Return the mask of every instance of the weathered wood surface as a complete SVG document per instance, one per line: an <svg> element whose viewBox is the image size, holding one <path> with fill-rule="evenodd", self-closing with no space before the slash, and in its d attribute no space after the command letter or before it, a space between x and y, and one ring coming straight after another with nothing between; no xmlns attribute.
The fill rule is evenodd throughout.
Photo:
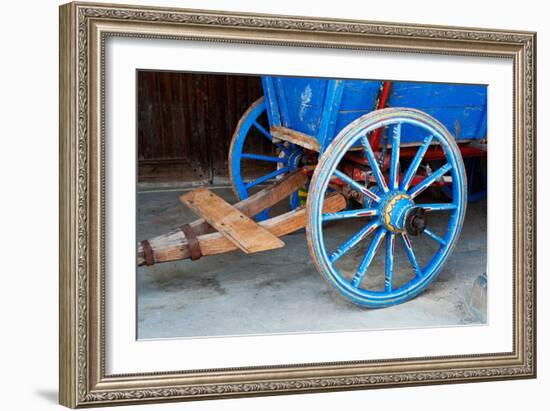
<svg viewBox="0 0 550 411"><path fill-rule="evenodd" d="M301 170L296 170L246 199L232 205L245 214L250 217L254 216L266 209L273 206L288 196L307 182L307 174ZM180 242L186 238L180 228L176 228L149 241L154 251L157 245L170 244L176 242ZM201 218L190 223L191 227L197 236L217 231L203 219ZM143 259L143 251L140 242L138 245L138 254L139 258Z"/></svg>
<svg viewBox="0 0 550 411"><path fill-rule="evenodd" d="M375 109L377 100L381 97L380 92L383 83L379 80L366 80L350 79L342 80L300 77L282 77L276 76L270 78L275 87L276 102L281 114L281 122L285 127L310 136L316 136L325 148L344 128L359 118ZM487 121L486 109L487 101L487 85L429 83L393 81L388 91L387 107L405 107L419 109L439 120L447 129L452 131L457 139L486 139ZM403 127L401 138L402 143L419 143L424 139L425 131L417 127Z"/></svg>
<svg viewBox="0 0 550 411"><path fill-rule="evenodd" d="M212 181L212 179L227 180L227 155L233 131L241 116L254 101L263 95L259 76L249 76L217 74L188 73L164 71L138 70L137 75L138 147L138 181L147 183ZM259 135L259 138L250 140L250 152L269 155L271 144Z"/></svg>
<svg viewBox="0 0 550 411"><path fill-rule="evenodd" d="M320 145L316 138L300 132L283 127L272 127L270 131L274 139L285 141L298 145L307 149L318 152L320 151Z"/></svg>
<svg viewBox="0 0 550 411"><path fill-rule="evenodd" d="M233 205L237 209L250 217L254 216L266 209L276 204L291 194L306 183L307 179L307 175L301 170L296 170L269 186L247 198ZM202 218L201 218L189 224L197 235L216 231ZM174 232L181 233L179 228Z"/></svg>
<svg viewBox="0 0 550 411"><path fill-rule="evenodd" d="M180 196L180 201L186 205L194 212L241 249L244 253L254 253L284 247L284 242L263 228L250 218L218 196L206 188L202 187Z"/></svg>
<svg viewBox="0 0 550 411"><path fill-rule="evenodd" d="M179 235L161 236L149 240L154 253L154 263L173 261L190 258L190 252L185 238L180 230ZM259 223L264 228L277 237L281 237L305 227L306 217L306 207L301 207L281 215ZM234 243L219 233L215 232L202 235L198 237L199 242L203 256L214 255L234 251L239 249ZM343 195L334 193L325 199L323 213L337 212L343 210L346 206L346 200ZM138 266L145 265L145 261L141 247L138 249L137 262Z"/></svg>

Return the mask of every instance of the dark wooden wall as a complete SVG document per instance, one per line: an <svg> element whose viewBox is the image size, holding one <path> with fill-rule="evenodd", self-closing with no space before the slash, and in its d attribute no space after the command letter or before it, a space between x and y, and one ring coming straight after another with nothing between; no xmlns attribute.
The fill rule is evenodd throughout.
<svg viewBox="0 0 550 411"><path fill-rule="evenodd" d="M143 182L199 182L204 183L227 180L227 157L232 134L241 116L251 104L262 95L260 77L227 75L145 71L138 71L137 113L138 117L138 181Z"/></svg>

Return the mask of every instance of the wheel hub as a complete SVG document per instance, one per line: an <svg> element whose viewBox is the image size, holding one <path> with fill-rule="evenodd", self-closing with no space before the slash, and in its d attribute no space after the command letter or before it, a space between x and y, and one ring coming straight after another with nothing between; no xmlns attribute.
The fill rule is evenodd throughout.
<svg viewBox="0 0 550 411"><path fill-rule="evenodd" d="M303 154L303 150L300 149L300 148L296 148L289 154L288 159L288 165L292 168L290 169L295 169L299 167L301 163Z"/></svg>
<svg viewBox="0 0 550 411"><path fill-rule="evenodd" d="M407 215L414 207L414 202L408 194L397 190L388 193L380 206L381 211L380 214L382 217L382 222L385 228L392 232L404 232L406 228Z"/></svg>
<svg viewBox="0 0 550 411"><path fill-rule="evenodd" d="M405 220L405 228L407 233L413 236L417 236L423 232L427 226L427 217L424 209L419 207L415 207L410 210L407 214Z"/></svg>

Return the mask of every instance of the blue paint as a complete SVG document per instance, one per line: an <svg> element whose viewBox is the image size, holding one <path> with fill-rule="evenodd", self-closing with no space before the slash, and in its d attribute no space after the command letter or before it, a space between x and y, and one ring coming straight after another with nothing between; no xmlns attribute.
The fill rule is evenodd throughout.
<svg viewBox="0 0 550 411"><path fill-rule="evenodd" d="M377 208L359 208L361 209L348 210L332 213L323 214L322 218L324 222L344 219L351 218L363 218L369 216L373 216L378 215L379 211Z"/></svg>
<svg viewBox="0 0 550 411"><path fill-rule="evenodd" d="M447 244L446 240L441 237L427 228L426 228L424 232L424 233L430 237L435 240L443 246Z"/></svg>
<svg viewBox="0 0 550 411"><path fill-rule="evenodd" d="M433 139L433 135L428 135L423 141L405 174L400 184L400 190L407 190L413 178L417 171L421 161L426 153Z"/></svg>
<svg viewBox="0 0 550 411"><path fill-rule="evenodd" d="M380 197L373 191L355 181L344 173L339 170L334 170L334 175L349 185L354 189L362 194L366 197L378 203L381 201Z"/></svg>
<svg viewBox="0 0 550 411"><path fill-rule="evenodd" d="M264 94L265 100L265 104L269 121L271 127L277 126L281 126L282 124L276 92L274 83L272 77L264 76L262 78L262 83Z"/></svg>
<svg viewBox="0 0 550 411"><path fill-rule="evenodd" d="M298 131L313 136L317 136L320 124L322 118L326 92L329 80L312 78L263 77L261 79L269 79L269 81L263 80L264 96L271 96L276 100L276 104L271 105L273 111L278 110L277 115L283 120L279 123ZM278 125L271 123L271 127Z"/></svg>
<svg viewBox="0 0 550 411"><path fill-rule="evenodd" d="M415 255L413 248L412 243L407 233L401 233L400 237L404 248L406 252L407 256L415 274L415 278L421 278L423 274Z"/></svg>
<svg viewBox="0 0 550 411"><path fill-rule="evenodd" d="M286 158L268 156L255 154L245 153L241 153L241 158L249 159L253 159L263 161L278 163L285 164L285 166L288 162L288 159Z"/></svg>
<svg viewBox="0 0 550 411"><path fill-rule="evenodd" d="M308 187L307 216L306 229L311 256L319 271L334 288L355 304L376 308L397 304L415 297L433 281L456 244L464 219L468 189L465 169L456 141L487 139L487 86L470 85L393 82L387 105L394 108L375 111L382 81L263 76L262 81L265 99L260 101L243 116L232 141L230 157L230 173L237 195L242 199L250 196L250 189L300 167L303 148L291 144L275 143L269 131L258 123L259 116L266 111L270 128L283 126L316 138L321 148L319 161ZM426 212L442 212L450 214L445 233L437 233L427 228L421 235L438 245L437 250L422 267L414 254L414 243L405 230L405 222L409 212L419 206ZM326 193L330 192L329 183L334 177L363 196L363 208L323 214L322 209ZM368 186L353 179L337 168L344 155L352 148L361 148L370 166L368 170L375 182ZM329 221L336 223L346 219L354 219L359 230L334 250L326 250L323 224ZM449 173L453 182L446 190L452 202L432 204L415 203L417 195ZM336 268L334 263L368 237L373 237L351 280ZM413 186L413 180L430 146L436 142L441 147L446 160L441 167ZM376 290L365 288L362 284L369 271L369 266L385 239L385 268L384 283ZM278 157L242 152L244 141L251 136L250 129L256 129L278 148ZM397 288L394 283L394 251L397 236L403 245L413 274L412 278ZM381 126L387 128L389 165L382 171L368 140L370 133ZM253 181L244 182L240 173L242 159L271 163L274 169ZM406 167L400 167L400 146L409 143L417 144L419 149ZM290 197L291 209L299 206L298 195L296 191ZM259 220L267 218L267 211L258 216Z"/></svg>
<svg viewBox="0 0 550 411"><path fill-rule="evenodd" d="M317 138L321 146L322 147L326 147L330 142L335 134L341 103L346 82L341 80L329 80L327 83L325 98L319 130L317 134Z"/></svg>
<svg viewBox="0 0 550 411"><path fill-rule="evenodd" d="M340 111L343 113L350 111L362 111L369 112L375 110L375 102L378 96L382 82L383 81L371 80L343 80L344 84L343 97L340 106Z"/></svg>
<svg viewBox="0 0 550 411"><path fill-rule="evenodd" d="M376 180L378 186L385 194L389 190L386 183L378 164L370 144L367 139L365 135L362 135L361 140L361 144L363 148L365 154L371 166L371 169Z"/></svg>
<svg viewBox="0 0 550 411"><path fill-rule="evenodd" d="M386 237L386 251L385 268L384 291L387 293L391 294L393 287L393 273L394 251L395 233L389 233Z"/></svg>
<svg viewBox="0 0 550 411"><path fill-rule="evenodd" d="M353 287L358 288L366 273L370 264L372 261L379 247L382 240L388 231L382 227L380 227L369 245L369 247L363 257L360 263L356 273L352 279L351 283Z"/></svg>
<svg viewBox="0 0 550 411"><path fill-rule="evenodd" d="M456 205L452 203L443 203L439 204L435 203L431 203L427 204L417 204L417 207L421 207L422 208L426 211L443 211L454 210L456 207Z"/></svg>
<svg viewBox="0 0 550 411"><path fill-rule="evenodd" d="M283 82L283 78L279 77L275 77L273 81L274 81L278 103L280 114L282 120L282 124L285 128L290 126L289 110L288 112L287 102L290 101L285 92L285 83Z"/></svg>
<svg viewBox="0 0 550 411"><path fill-rule="evenodd" d="M255 180L246 183L245 187L248 189L258 185L272 179L285 173L289 171L289 167L285 167L274 170L274 171L262 176Z"/></svg>
<svg viewBox="0 0 550 411"><path fill-rule="evenodd" d="M229 171L232 184L235 192L240 200L246 199L252 194L251 189L260 184L282 175L286 172L295 170L298 166L298 160L303 150L299 147L291 145L287 147L280 143L273 143L273 139L270 133L261 126L258 120L267 110L269 117L277 119L279 115L278 111L272 112L270 117L268 107L270 103L268 97L259 100L251 106L241 119L238 124L233 136L230 148L229 163ZM264 138L274 144L281 154L277 157L251 153L243 153L244 142L249 138ZM251 160L269 164L272 164L272 171L252 181L245 181L244 177L241 173L243 159ZM256 216L257 221L262 221L269 218L269 208ZM291 197L291 207L293 209L299 206L297 199L297 191ZM273 83L268 79L264 79L264 84L269 84ZM270 108L278 107L276 100ZM259 137L256 137L258 134L251 131L255 129L259 131Z"/></svg>
<svg viewBox="0 0 550 411"><path fill-rule="evenodd" d="M254 121L253 124L253 126L261 132L268 140L272 142L273 139L270 133L261 125L256 121Z"/></svg>
<svg viewBox="0 0 550 411"><path fill-rule="evenodd" d="M285 127L301 132L316 138L324 151L339 132L352 122L375 109L381 81L375 80L344 80L301 77L267 77L263 79L264 93L270 102L275 98L278 103L269 105L274 110L279 109L278 115ZM437 119L459 140L472 140L485 139L487 134L486 123L487 87L482 85L444 84L407 82L392 82L387 107L403 107L419 109ZM403 125L401 139L402 143L419 143L426 137L422 130L408 125ZM273 113L270 117L277 118ZM277 126L274 121L271 126Z"/></svg>
<svg viewBox="0 0 550 411"><path fill-rule="evenodd" d="M416 186L409 190L408 193L413 199L420 194L429 186L434 182L444 176L448 171L452 169L452 164L447 163L427 177L420 183Z"/></svg>
<svg viewBox="0 0 550 411"><path fill-rule="evenodd" d="M377 228L380 224L378 220L374 220L365 226L340 246L328 257L331 263L335 262L347 252L365 238ZM382 229L384 232L386 230Z"/></svg>
<svg viewBox="0 0 550 411"><path fill-rule="evenodd" d="M390 158L390 170L389 174L390 182L390 188L393 190L397 190L398 186L398 177L399 169L398 171L399 161L400 142L401 132L401 125L400 123L393 127L392 140L392 148Z"/></svg>
<svg viewBox="0 0 550 411"><path fill-rule="evenodd" d="M357 305L373 308L385 307L407 301L422 292L436 277L458 240L466 209L466 177L460 153L452 135L433 118L417 110L405 109L385 109L373 113L347 128L334 140L320 159L312 179L307 209L308 217L306 229L310 253L319 271L331 285L345 297ZM327 250L325 244L322 205L329 182L333 176L342 177L337 168L343 156L369 132L381 126L391 127L400 123L402 131L405 125L421 129L423 135L433 136L443 150L446 160L444 165L415 186L408 187L403 191L390 186L386 192L380 186L367 188L380 197L380 201L370 203L369 207L378 208L378 213L365 222L357 219L358 231L335 250ZM403 210L424 205L414 203L414 196L446 173L451 173L453 196L451 204L426 204L426 212L444 212L450 215L445 233L439 234L427 229L421 235L438 244L437 250L422 268L414 255L413 243L403 228ZM364 286L363 281L369 272L368 268L384 237L386 238L385 257L386 267L382 291ZM352 279L333 264L339 259L372 234L373 238ZM399 236L405 248L413 277L397 288L393 282L395 273L394 258L395 236ZM344 178L341 179L355 189L364 194L364 188L358 187ZM418 164L425 151L421 145ZM429 143L431 139L427 137L422 143ZM414 161L408 167L417 168ZM370 167L376 168L375 160Z"/></svg>

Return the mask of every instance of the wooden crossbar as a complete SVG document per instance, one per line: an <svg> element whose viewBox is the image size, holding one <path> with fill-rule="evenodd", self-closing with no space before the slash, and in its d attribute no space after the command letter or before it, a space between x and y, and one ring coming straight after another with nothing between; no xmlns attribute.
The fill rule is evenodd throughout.
<svg viewBox="0 0 550 411"><path fill-rule="evenodd" d="M306 183L307 179L307 174L301 170L297 170L286 175L272 184L247 198L233 205L236 208L251 218L260 212L274 205L288 196ZM158 236L149 239L149 242L154 252L154 261L155 263L187 258L187 240L180 226ZM203 219L200 218L188 224L197 236L209 233L214 233L216 230ZM142 242L137 244L138 250L138 265L143 265L145 262ZM203 255L207 255L208 250L202 250ZM177 247L183 247L178 252ZM171 250L166 253L163 252L167 250Z"/></svg>
<svg viewBox="0 0 550 411"><path fill-rule="evenodd" d="M185 204L200 217L201 217L219 232L235 244L245 253L252 253L276 249L284 246L284 242L227 202L206 188L199 188L181 196L180 201Z"/></svg>
<svg viewBox="0 0 550 411"><path fill-rule="evenodd" d="M307 174L301 170L297 170L286 175L269 186L261 190L247 198L233 205L238 210L250 217L254 216L266 209L273 206L283 199L287 197L307 182ZM197 236L215 231L204 219L200 218L189 224ZM181 231L179 228L167 234L168 237L180 237Z"/></svg>
<svg viewBox="0 0 550 411"><path fill-rule="evenodd" d="M149 239L151 245L154 251L155 263L167 262L181 260L190 258L191 254L186 238L182 235L181 230L179 235L174 234L164 235ZM296 231L304 227L306 222L306 207L299 208L261 222L260 225L271 232L275 236L280 237ZM236 245L221 234L216 232L200 235L198 238L203 256L212 256L235 251L240 249ZM334 193L326 197L324 202L323 213L337 212L346 208L346 198L340 194ZM141 245L138 245L138 255L137 262L140 267L146 264Z"/></svg>
<svg viewBox="0 0 550 411"><path fill-rule="evenodd" d="M320 145L316 138L308 135L288 128L282 127L272 127L270 131L274 139L285 141L298 145L305 148L316 152L320 152Z"/></svg>

